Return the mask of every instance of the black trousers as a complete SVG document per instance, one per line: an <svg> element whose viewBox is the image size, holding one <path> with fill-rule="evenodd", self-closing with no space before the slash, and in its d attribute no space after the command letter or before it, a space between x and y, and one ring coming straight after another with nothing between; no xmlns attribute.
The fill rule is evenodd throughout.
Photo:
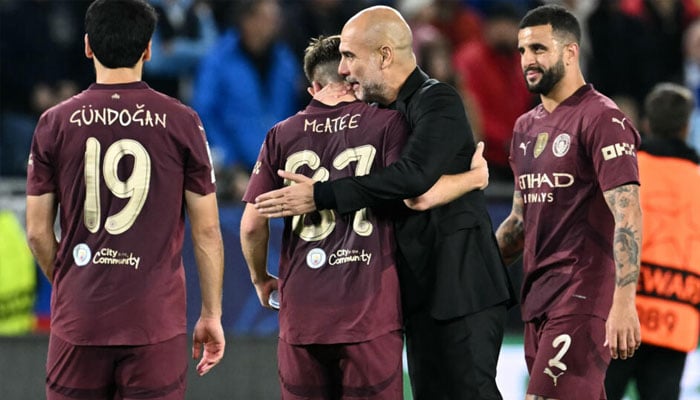
<svg viewBox="0 0 700 400"><path fill-rule="evenodd" d="M409 372L414 400L501 400L502 398L495 381L497 363L504 333L504 327L507 315L505 305L497 305L482 311L457 318L443 321L432 318L428 311L415 312L405 318L406 346Z"/></svg>
<svg viewBox="0 0 700 400"><path fill-rule="evenodd" d="M680 384L685 364L687 353L646 344L642 344L632 358L612 360L607 371L605 382L606 393L608 400L620 400L624 396L626 388L631 379L634 379L640 396L640 400L678 400L680 395Z"/></svg>

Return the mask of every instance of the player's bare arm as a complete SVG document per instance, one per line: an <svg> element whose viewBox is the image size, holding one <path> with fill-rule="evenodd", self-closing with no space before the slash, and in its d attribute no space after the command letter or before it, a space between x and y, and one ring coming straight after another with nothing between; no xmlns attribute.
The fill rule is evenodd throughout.
<svg viewBox="0 0 700 400"><path fill-rule="evenodd" d="M489 180L489 173L487 160L483 157L484 143L479 141L471 161L470 170L459 174L451 175L443 175L439 179L426 193L418 197L404 200L404 203L410 208L418 211L422 211L449 203L469 192L475 190L483 190L488 186Z"/></svg>
<svg viewBox="0 0 700 400"><path fill-rule="evenodd" d="M248 266L252 282L255 288L262 307L272 308L269 303L270 293L278 288L277 278L267 272L267 258L269 238L269 223L267 218L259 214L252 204L246 204L241 220L240 229L240 235L242 252Z"/></svg>
<svg viewBox="0 0 700 400"><path fill-rule="evenodd" d="M191 225L193 245L199 277L202 301L202 307L200 316L195 326L193 336L193 359L201 359L196 368L199 375L204 375L223 359L225 347L225 339L221 322L224 255L223 245L218 216L218 207L215 192L203 196L186 190L185 195L187 210Z"/></svg>
<svg viewBox="0 0 700 400"><path fill-rule="evenodd" d="M57 210L56 198L53 193L49 193L38 196L27 196L26 203L26 218L27 238L30 249L41 269L47 278L49 282L52 282L53 274L53 267L58 247L58 243L54 231L54 226Z"/></svg>
<svg viewBox="0 0 700 400"><path fill-rule="evenodd" d="M606 325L606 342L609 346L612 358L620 358L625 359L632 356L641 343L640 325L635 304L636 289L640 268L640 259L642 224L642 217L639 199L639 187L635 184L628 184L606 191L604 195L615 221L614 241L615 279L615 290L613 298L613 304Z"/></svg>
<svg viewBox="0 0 700 400"><path fill-rule="evenodd" d="M284 217L309 213L315 211L316 207L313 196L313 179L300 174L279 170L278 175L285 179L285 183L290 182L288 186L262 194L256 198L255 209L262 215L268 218Z"/></svg>
<svg viewBox="0 0 700 400"><path fill-rule="evenodd" d="M508 217L501 223L496 232L496 238L505 263L509 265L518 259L522 253L524 246L524 236L523 213L524 202L520 191L514 191L512 209Z"/></svg>

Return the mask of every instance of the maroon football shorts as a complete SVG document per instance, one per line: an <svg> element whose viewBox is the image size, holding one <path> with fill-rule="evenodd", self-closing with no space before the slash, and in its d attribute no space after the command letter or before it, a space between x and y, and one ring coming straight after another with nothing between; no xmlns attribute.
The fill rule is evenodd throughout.
<svg viewBox="0 0 700 400"><path fill-rule="evenodd" d="M278 362L282 396L282 400L321 399L344 399L399 400L403 399L403 373L402 362L403 336L401 331L394 331L369 341L357 343L340 344L292 345L280 339L278 343Z"/></svg>
<svg viewBox="0 0 700 400"><path fill-rule="evenodd" d="M598 317L587 315L569 315L525 324L525 356L530 378L527 393L551 398L571 400L593 400L606 399L604 388L605 372L610 361L609 347L605 346L605 321Z"/></svg>
<svg viewBox="0 0 700 400"><path fill-rule="evenodd" d="M188 360L188 336L183 334L163 342L149 345L133 346L88 346L74 345L63 340L54 335L50 336L47 364L47 379L46 390L47 400L103 399L107 400L147 399L180 400L185 398L186 376Z"/></svg>

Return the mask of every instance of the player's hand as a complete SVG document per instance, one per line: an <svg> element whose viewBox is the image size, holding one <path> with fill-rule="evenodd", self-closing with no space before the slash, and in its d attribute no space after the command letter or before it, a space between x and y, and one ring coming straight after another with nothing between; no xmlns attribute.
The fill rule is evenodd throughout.
<svg viewBox="0 0 700 400"><path fill-rule="evenodd" d="M479 190L483 190L487 188L489 184L489 172L487 160L484 158L483 154L485 145L483 141L479 141L477 145L471 161L470 170L474 172L474 178L476 183Z"/></svg>
<svg viewBox="0 0 700 400"><path fill-rule="evenodd" d="M268 192L257 197L255 203L255 209L262 215L268 218L284 217L309 213L315 211L316 208L313 197L313 187L314 181L306 176L279 170L277 175L292 183L290 186Z"/></svg>
<svg viewBox="0 0 700 400"><path fill-rule="evenodd" d="M614 302L606 322L606 336L605 345L609 346L612 359L626 359L632 357L641 344L641 332L640 325L634 301L628 301L621 304Z"/></svg>
<svg viewBox="0 0 700 400"><path fill-rule="evenodd" d="M254 286L259 299L262 306L266 308L275 309L269 305L269 301L270 293L274 290L278 290L278 280L275 276L268 274L261 280L253 283Z"/></svg>
<svg viewBox="0 0 700 400"><path fill-rule="evenodd" d="M197 373L202 376L209 372L214 366L220 362L223 357L225 348L225 338L220 318L210 317L212 318L200 317L195 326L193 336L193 341L192 356L194 360L201 358L196 368Z"/></svg>

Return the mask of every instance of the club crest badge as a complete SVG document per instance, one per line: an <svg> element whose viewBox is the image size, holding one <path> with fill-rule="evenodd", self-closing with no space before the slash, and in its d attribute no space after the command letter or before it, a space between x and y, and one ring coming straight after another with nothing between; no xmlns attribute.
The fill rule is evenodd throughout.
<svg viewBox="0 0 700 400"><path fill-rule="evenodd" d="M323 249L318 248L314 248L308 252L306 259L307 264L310 268L315 269L321 268L325 264L326 260L326 254Z"/></svg>
<svg viewBox="0 0 700 400"><path fill-rule="evenodd" d="M552 148L553 154L557 157L561 157L565 155L569 151L570 147L571 139L570 135L567 133L562 133L557 136L553 142Z"/></svg>
<svg viewBox="0 0 700 400"><path fill-rule="evenodd" d="M533 154L535 158L538 158L542 153L546 147L548 141L549 135L549 133L545 132L538 134L534 148Z"/></svg>
<svg viewBox="0 0 700 400"><path fill-rule="evenodd" d="M82 267L86 265L90 262L91 255L91 251L88 245L84 243L80 243L74 247L73 252L74 261L77 266Z"/></svg>

